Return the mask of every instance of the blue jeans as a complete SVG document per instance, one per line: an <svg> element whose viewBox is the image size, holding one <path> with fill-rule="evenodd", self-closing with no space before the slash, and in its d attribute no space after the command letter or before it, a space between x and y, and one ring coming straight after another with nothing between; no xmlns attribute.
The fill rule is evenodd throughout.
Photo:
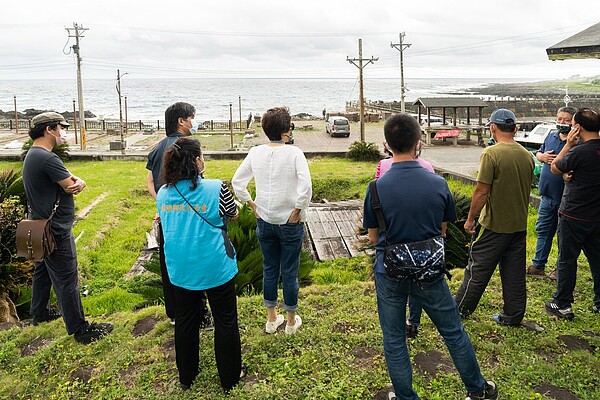
<svg viewBox="0 0 600 400"><path fill-rule="evenodd" d="M548 256L551 250L554 236L557 230L558 220L558 210L560 205L560 201L556 201L551 198L546 196L542 196L538 211L538 217L536 221L536 230L537 238L535 255L531 263L538 269L544 269L548 260Z"/></svg>
<svg viewBox="0 0 600 400"><path fill-rule="evenodd" d="M470 340L461 322L458 308L451 294L444 276L431 283L417 283L409 280L397 281L382 273L375 273L375 279L379 319L383 335L383 344L387 367L397 398L405 400L413 400L420 399L412 387L412 368L406 344L405 318L406 312L406 305L408 296L417 300L434 324L443 338L455 365L468 392L478 392L483 390L485 386L485 380L482 375Z"/></svg>
<svg viewBox="0 0 600 400"><path fill-rule="evenodd" d="M587 258L593 279L594 304L600 307L600 222L575 220L561 215L559 218L558 234L559 238L559 253L557 263L557 287L553 297L557 305L561 308L570 307L574 300L573 293L576 285L577 265L577 259L582 250Z"/></svg>
<svg viewBox="0 0 600 400"><path fill-rule="evenodd" d="M408 302L409 311L408 322L412 325L418 326L420 324L422 312L422 308L418 302L418 301L413 298L409 297Z"/></svg>
<svg viewBox="0 0 600 400"><path fill-rule="evenodd" d="M299 289L298 272L300 257L304 234L304 223L288 223L281 225L275 225L268 223L261 219L257 219L257 226L256 231L263 256L263 302L266 307L275 307L277 303L279 281L281 276L283 289L284 303L284 310L291 312L296 312L298 307L298 293Z"/></svg>

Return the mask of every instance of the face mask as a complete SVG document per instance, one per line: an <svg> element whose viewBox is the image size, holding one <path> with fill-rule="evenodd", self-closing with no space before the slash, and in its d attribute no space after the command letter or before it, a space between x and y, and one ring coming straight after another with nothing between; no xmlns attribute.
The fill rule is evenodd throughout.
<svg viewBox="0 0 600 400"><path fill-rule="evenodd" d="M67 135L65 130L61 129L59 131L59 137L55 137L56 143L56 145L60 145L66 143L67 141Z"/></svg>
<svg viewBox="0 0 600 400"><path fill-rule="evenodd" d="M556 126L558 130L559 133L563 134L567 134L571 131L572 127L571 125L567 124L556 124Z"/></svg>
<svg viewBox="0 0 600 400"><path fill-rule="evenodd" d="M197 133L197 123L193 119L189 122L191 123L190 134L193 135Z"/></svg>

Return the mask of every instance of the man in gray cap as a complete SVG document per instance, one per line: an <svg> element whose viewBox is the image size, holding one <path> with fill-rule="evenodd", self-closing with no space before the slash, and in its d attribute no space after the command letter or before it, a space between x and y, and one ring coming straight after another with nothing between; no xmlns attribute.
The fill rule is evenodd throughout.
<svg viewBox="0 0 600 400"><path fill-rule="evenodd" d="M28 134L34 142L24 160L22 175L29 206L29 218L34 219L48 219L55 209L51 222L52 230L57 247L50 255L40 262L35 263L32 285L31 313L34 325L60 318L61 314L49 307L50 289L54 288L68 334L73 335L78 342L87 344L111 332L114 326L109 323L88 323L85 319L79 291L77 259L72 227L75 209L73 195L80 193L86 186L86 182L70 173L60 158L51 151L55 146L66 142L66 133L64 129L70 125L62 115L55 112L45 112L34 117Z"/></svg>
<svg viewBox="0 0 600 400"><path fill-rule="evenodd" d="M466 232L473 235L468 263L464 271L464 279L455 296L455 300L464 319L473 313L498 264L502 283L504 304L503 312L492 316L493 321L503 325L516 326L521 324L526 309L526 233L529 198L533 176L534 163L530 153L513 139L517 130L516 117L512 111L505 109L498 109L492 113L488 124L491 135L498 143L482 151L476 187L473 193L470 209L464 227ZM479 214L478 223L474 220Z"/></svg>

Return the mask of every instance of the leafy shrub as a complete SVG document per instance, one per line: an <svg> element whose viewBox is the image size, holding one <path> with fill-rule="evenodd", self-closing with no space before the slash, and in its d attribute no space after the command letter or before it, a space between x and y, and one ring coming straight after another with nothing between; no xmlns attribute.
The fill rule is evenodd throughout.
<svg viewBox="0 0 600 400"><path fill-rule="evenodd" d="M20 203L24 206L26 206L26 197L22 177L20 171L16 171L13 169L8 169L0 172L0 202L3 201L9 197L14 196L18 197Z"/></svg>
<svg viewBox="0 0 600 400"><path fill-rule="evenodd" d="M313 193L312 197L313 201L319 201L325 199L329 201L339 201L353 199L359 199L364 197L367 185L371 178L359 179L350 177L347 179L336 178L324 179L315 179L312 181L313 187ZM373 170L375 172L375 166Z"/></svg>
<svg viewBox="0 0 600 400"><path fill-rule="evenodd" d="M380 161L381 157L380 151L375 143L371 143L356 141L351 144L347 153L347 157L355 161Z"/></svg>
<svg viewBox="0 0 600 400"><path fill-rule="evenodd" d="M465 232L464 226L469 210L471 202L470 198L466 195L457 192L453 192L454 199L457 218L456 222L448 223L447 230L445 252L446 264L449 269L458 268L463 268L467 265L468 257L468 248L470 241L470 235Z"/></svg>
<svg viewBox="0 0 600 400"><path fill-rule="evenodd" d="M25 216L25 210L18 197L15 196L4 199L0 204L0 289L9 289L27 281L26 276L21 276L20 268L21 262L17 262L16 249L16 229L18 224ZM28 268L31 264L27 263L22 269Z"/></svg>
<svg viewBox="0 0 600 400"><path fill-rule="evenodd" d="M53 146L52 152L56 154L63 160L69 160L69 147L68 143L61 143L63 144ZM27 153L33 144L33 140L30 139L26 142L25 142L22 148L21 159L23 160L27 154Z"/></svg>

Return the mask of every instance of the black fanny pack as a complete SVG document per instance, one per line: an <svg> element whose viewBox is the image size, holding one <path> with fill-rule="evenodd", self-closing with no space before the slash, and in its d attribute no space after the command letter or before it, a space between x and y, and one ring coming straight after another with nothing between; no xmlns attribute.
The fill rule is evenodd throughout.
<svg viewBox="0 0 600 400"><path fill-rule="evenodd" d="M380 233L384 233L386 245L384 249L383 261L385 270L388 276L393 279L400 280L409 279L418 282L431 282L437 280L441 275L446 274L450 280L451 275L445 266L445 252L444 239L440 236L421 241L396 244L389 244L387 241L387 230L383 214L376 187L376 180L372 180L369 185L371 196L371 203L378 222Z"/></svg>

